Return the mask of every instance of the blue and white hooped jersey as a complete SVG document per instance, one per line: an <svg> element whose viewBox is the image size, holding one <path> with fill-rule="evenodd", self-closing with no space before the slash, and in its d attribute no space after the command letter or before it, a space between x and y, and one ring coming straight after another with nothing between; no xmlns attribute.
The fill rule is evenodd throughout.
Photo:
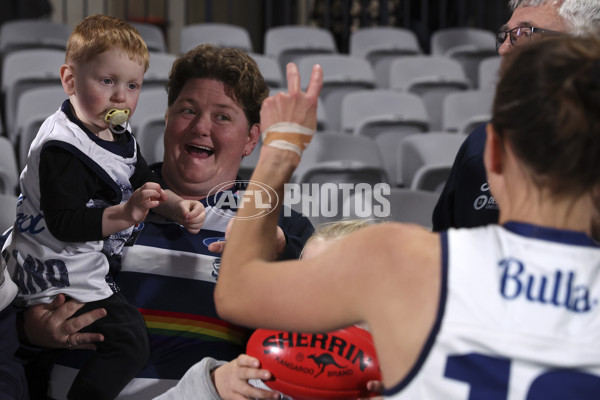
<svg viewBox="0 0 600 400"><path fill-rule="evenodd" d="M600 398L600 247L584 234L517 223L509 223L503 226L490 226L473 229L450 230L442 234L443 258L442 291L438 319L419 359L405 379L385 392L388 399L486 399L499 400L578 399L583 400Z"/></svg>
<svg viewBox="0 0 600 400"><path fill-rule="evenodd" d="M212 357L218 360L232 360L244 351L249 330L229 323L219 318L216 312L213 294L218 277L221 255L208 251L208 245L215 241L223 240L227 225L235 214L235 210L203 200L207 216L202 229L198 234L192 234L183 227L153 214L145 221L134 245L126 247L123 253L121 270L116 277L116 282L129 303L137 307L146 321L152 350L150 359L146 367L124 388L119 397L133 400L153 398L175 385L190 367L205 357ZM85 360L79 352L67 352L54 368L52 375L52 398L64 398L74 376ZM238 196L236 191L227 190L216 196L217 200L229 196Z"/></svg>
<svg viewBox="0 0 600 400"><path fill-rule="evenodd" d="M131 141L126 156L102 147L60 109L45 120L31 145L27 161L27 165L21 174L20 183L22 192L17 205L16 228L3 246L3 256L6 260L12 278L19 287L18 304L24 306L51 301L55 295L61 293L84 302L95 301L109 297L114 291L105 279L109 271L109 264L106 256L120 253L133 228L116 233L105 240L84 242L63 242L55 238L47 228L40 206L39 164L41 151L48 145L61 147L73 153L114 189L117 198L121 203L127 201L133 191L129 179L134 174L137 157L135 139L131 135ZM111 205L91 198L86 207L105 207Z"/></svg>

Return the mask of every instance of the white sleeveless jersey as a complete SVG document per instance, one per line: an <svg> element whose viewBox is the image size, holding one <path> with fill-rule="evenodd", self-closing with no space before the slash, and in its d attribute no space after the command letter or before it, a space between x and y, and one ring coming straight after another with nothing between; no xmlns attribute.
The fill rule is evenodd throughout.
<svg viewBox="0 0 600 400"><path fill-rule="evenodd" d="M129 179L133 174L137 158L136 150L132 152L133 157L124 157L108 150L95 143L76 123L72 122L64 112L59 110L45 120L31 145L26 166L21 175L20 182L22 192L17 205L16 228L3 246L3 256L7 262L12 278L19 287L18 304L24 306L51 301L56 294L63 293L83 302L95 301L109 297L113 292L105 278L109 270L109 263L104 253L111 255L120 253L133 228L111 235L107 240L84 242L63 242L55 238L47 228L40 204L39 165L41 150L51 142L73 153L114 189L121 203L126 201L133 191ZM86 207L106 207L110 205L106 202L90 199ZM132 136L133 148L137 148Z"/></svg>
<svg viewBox="0 0 600 400"><path fill-rule="evenodd" d="M443 278L440 308L436 324L418 361L404 380L384 393L387 399L481 399L488 400L545 399L600 399L600 314L598 300L600 296L600 248L588 237L580 233L556 230L518 223L509 223L504 226L491 226L474 229L451 230L442 234L443 256Z"/></svg>

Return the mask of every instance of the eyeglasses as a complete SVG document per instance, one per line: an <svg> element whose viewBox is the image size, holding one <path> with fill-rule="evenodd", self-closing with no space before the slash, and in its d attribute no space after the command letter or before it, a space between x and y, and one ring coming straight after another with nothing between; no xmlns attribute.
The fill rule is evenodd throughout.
<svg viewBox="0 0 600 400"><path fill-rule="evenodd" d="M560 34L560 32L539 28L528 26L520 26L509 30L503 31L498 32L496 38L496 50L498 51L500 47L506 40L507 36L510 38L510 42L512 46L517 46L531 41L533 34Z"/></svg>

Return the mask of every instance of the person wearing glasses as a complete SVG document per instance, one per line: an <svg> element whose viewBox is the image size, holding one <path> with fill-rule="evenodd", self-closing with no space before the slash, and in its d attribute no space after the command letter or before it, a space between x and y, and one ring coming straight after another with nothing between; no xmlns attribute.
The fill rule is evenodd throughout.
<svg viewBox="0 0 600 400"><path fill-rule="evenodd" d="M458 152L448 179L435 208L432 219L434 231L440 231L453 227L475 227L498 222L498 207L489 187L483 164L483 152L486 138L485 129L486 124L482 124L469 135ZM502 56L501 70L514 48L545 38L567 33L575 35L580 35L590 32L597 32L600 28L600 2L596 0L510 0L509 6L513 11L511 18L499 31L496 45L498 53Z"/></svg>

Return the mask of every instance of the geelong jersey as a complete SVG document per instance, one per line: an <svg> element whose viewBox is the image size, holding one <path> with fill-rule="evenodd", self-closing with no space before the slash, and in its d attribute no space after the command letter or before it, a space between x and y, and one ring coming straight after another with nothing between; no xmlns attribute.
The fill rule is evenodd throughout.
<svg viewBox="0 0 600 400"><path fill-rule="evenodd" d="M531 399L596 399L600 397L600 314L598 302L600 295L600 247L584 234L517 223L466 230L451 230L441 235L444 258L442 292L438 319L420 358L406 378L384 394L391 399L481 399L502 400Z"/></svg>
<svg viewBox="0 0 600 400"><path fill-rule="evenodd" d="M244 352L249 330L222 320L217 314L213 295L219 272L221 254L209 252L207 246L214 241L223 240L226 227L236 210L231 206L235 198L239 198L238 190L234 188L202 200L207 215L202 229L198 234L192 234L178 224L159 220L145 221L134 246L125 248L122 260L122 268L115 279L122 293L130 303L138 308L146 321L151 345L151 357L146 367L122 391L119 398L131 400L146 400L159 395L175 385L192 366L206 357L211 357L217 360L230 361ZM52 373L51 396L57 399L64 398L77 369L82 365L81 352L66 352ZM295 251L288 251L284 257L298 257L304 243L313 231L312 224L305 218L294 212L290 218L280 218L279 224ZM199 390L198 395L201 399L203 393Z"/></svg>
<svg viewBox="0 0 600 400"><path fill-rule="evenodd" d="M44 216L40 208L39 164L41 151L47 146L58 146L71 152L113 188L121 202L127 201L133 191L129 179L134 174L137 158L135 140L132 135L126 155L119 154L101 146L75 122L70 119L61 109L45 120L31 145L26 166L21 175L20 182L22 192L17 205L16 228L5 244L3 252L13 279L19 287L18 304L25 306L50 301L59 292L83 302L95 301L112 296L113 290L105 278L109 271L108 257L120 253L133 228L119 232L102 241L78 242L63 242L55 238L46 226ZM86 207L106 207L111 205L104 201L90 199Z"/></svg>

